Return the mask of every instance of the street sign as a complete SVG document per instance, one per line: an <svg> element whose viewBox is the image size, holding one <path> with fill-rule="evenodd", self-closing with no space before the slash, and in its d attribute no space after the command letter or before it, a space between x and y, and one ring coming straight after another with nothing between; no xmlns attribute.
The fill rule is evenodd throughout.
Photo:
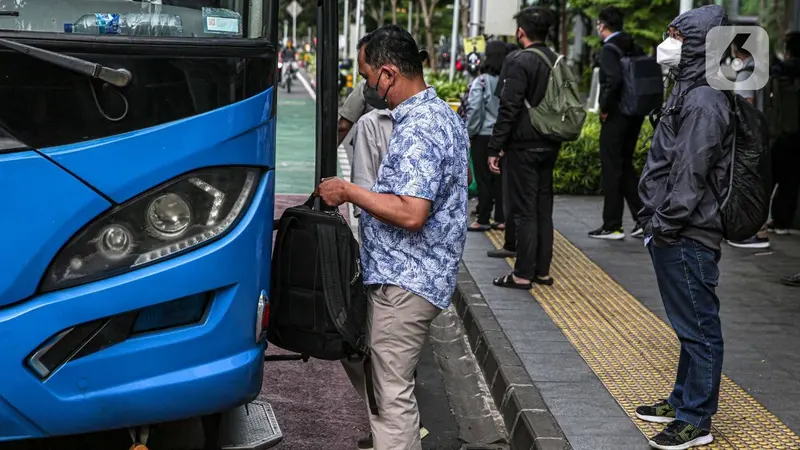
<svg viewBox="0 0 800 450"><path fill-rule="evenodd" d="M294 19L302 13L303 9L299 3L295 0L287 6L287 11Z"/></svg>

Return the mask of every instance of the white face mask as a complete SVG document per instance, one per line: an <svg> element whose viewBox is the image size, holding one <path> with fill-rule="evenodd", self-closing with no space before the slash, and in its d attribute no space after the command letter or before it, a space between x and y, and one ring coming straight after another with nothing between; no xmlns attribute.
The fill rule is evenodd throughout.
<svg viewBox="0 0 800 450"><path fill-rule="evenodd" d="M672 37L669 37L657 47L657 62L660 64L670 68L678 68L681 58L682 42Z"/></svg>

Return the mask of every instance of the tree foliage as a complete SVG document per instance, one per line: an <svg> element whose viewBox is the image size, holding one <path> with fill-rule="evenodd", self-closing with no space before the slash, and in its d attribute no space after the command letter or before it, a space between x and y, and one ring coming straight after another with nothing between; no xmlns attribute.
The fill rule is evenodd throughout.
<svg viewBox="0 0 800 450"><path fill-rule="evenodd" d="M571 9L577 9L592 18L596 18L600 10L607 6L615 6L621 9L625 15L624 24L624 29L634 37L637 43L647 50L653 48L661 42L663 33L667 28L670 22L676 17L679 10L679 0L572 0L568 3ZM591 44L599 46L599 38L595 36L586 39Z"/></svg>

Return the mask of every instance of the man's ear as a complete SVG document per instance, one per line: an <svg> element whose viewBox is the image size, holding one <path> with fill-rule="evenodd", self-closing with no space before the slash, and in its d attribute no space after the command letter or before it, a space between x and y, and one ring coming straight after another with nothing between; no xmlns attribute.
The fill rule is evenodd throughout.
<svg viewBox="0 0 800 450"><path fill-rule="evenodd" d="M388 64L381 67L382 72L383 74L382 78L390 80L390 84L394 82L400 72L397 66L390 64Z"/></svg>

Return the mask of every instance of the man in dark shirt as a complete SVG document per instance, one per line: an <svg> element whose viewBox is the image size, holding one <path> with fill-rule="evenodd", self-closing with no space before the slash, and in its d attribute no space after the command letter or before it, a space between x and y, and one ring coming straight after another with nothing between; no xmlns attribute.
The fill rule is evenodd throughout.
<svg viewBox="0 0 800 450"><path fill-rule="evenodd" d="M515 16L518 27L515 35L522 50L509 55L506 59L498 86L500 101L498 116L488 148L490 169L497 174L501 172L500 161L502 161L502 175L503 193L506 206L506 217L515 219L517 262L513 273L494 280L495 284L502 287L529 289L533 283L549 285L553 282L549 272L553 249L553 171L560 147L559 143L548 139L538 133L531 123L528 108L537 106L545 96L551 66L558 57L544 43L554 20L550 12L544 8L530 7L523 10ZM550 63L530 49L535 49L544 53Z"/></svg>
<svg viewBox="0 0 800 450"><path fill-rule="evenodd" d="M642 49L634 44L632 37L623 31L623 15L618 8L611 6L601 10L597 24L598 33L604 42L600 52L600 91L599 102L602 125L599 144L601 160L602 189L604 193L603 224L599 229L588 232L591 238L618 240L625 237L622 221L626 200L635 223L631 236L640 237L644 234L636 213L642 208L637 189L639 177L633 166L633 156L644 117L633 117L622 114L619 107L623 83L621 59L623 55L634 55L643 54Z"/></svg>

